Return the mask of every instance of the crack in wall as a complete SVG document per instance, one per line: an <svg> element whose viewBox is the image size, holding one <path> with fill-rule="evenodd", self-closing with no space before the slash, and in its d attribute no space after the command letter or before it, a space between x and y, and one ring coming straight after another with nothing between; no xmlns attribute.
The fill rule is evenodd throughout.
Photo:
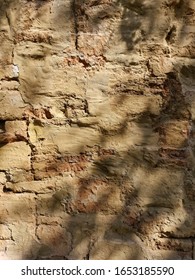
<svg viewBox="0 0 195 280"><path fill-rule="evenodd" d="M11 20L9 15L7 11L6 10L5 15L8 23L10 34L10 38L14 43L14 32L12 26Z"/></svg>
<svg viewBox="0 0 195 280"><path fill-rule="evenodd" d="M35 151L35 147L32 143L30 139L30 131L29 133L30 120L27 120L27 132L28 144L31 150L30 157L30 169L31 173L33 176L33 180L36 180L35 175L35 173L33 165L33 158L35 153L34 149Z"/></svg>
<svg viewBox="0 0 195 280"><path fill-rule="evenodd" d="M79 33L78 22L77 15L78 17L76 3L77 0L73 0L72 7L73 14L74 18L74 23L75 39L75 49L78 50L78 35Z"/></svg>
<svg viewBox="0 0 195 280"><path fill-rule="evenodd" d="M35 237L38 243L40 243L40 239L37 232L38 230L39 223L38 222L38 211L37 200L37 196L34 198L35 202Z"/></svg>

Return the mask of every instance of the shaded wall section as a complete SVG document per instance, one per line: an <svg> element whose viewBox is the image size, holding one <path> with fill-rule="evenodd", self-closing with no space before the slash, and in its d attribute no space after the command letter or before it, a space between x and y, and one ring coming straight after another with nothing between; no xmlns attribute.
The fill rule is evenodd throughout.
<svg viewBox="0 0 195 280"><path fill-rule="evenodd" d="M71 0L33 0L1 1L0 20L0 188L0 259L184 259L194 259L195 221L195 49L195 2L188 0L112 0Z"/></svg>

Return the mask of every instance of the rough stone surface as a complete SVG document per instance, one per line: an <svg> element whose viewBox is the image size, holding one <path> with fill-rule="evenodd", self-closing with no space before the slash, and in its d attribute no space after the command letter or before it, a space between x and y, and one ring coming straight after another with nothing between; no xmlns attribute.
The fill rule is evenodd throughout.
<svg viewBox="0 0 195 280"><path fill-rule="evenodd" d="M30 170L31 167L30 162L31 149L30 148L25 142L15 142L13 143L9 143L1 147L0 156L0 169L6 171L13 168L14 169L19 169Z"/></svg>
<svg viewBox="0 0 195 280"><path fill-rule="evenodd" d="M149 1L139 0L85 0L30 0L0 0L0 108L0 259L191 259L195 259L195 104L195 0L153 0Z"/></svg>

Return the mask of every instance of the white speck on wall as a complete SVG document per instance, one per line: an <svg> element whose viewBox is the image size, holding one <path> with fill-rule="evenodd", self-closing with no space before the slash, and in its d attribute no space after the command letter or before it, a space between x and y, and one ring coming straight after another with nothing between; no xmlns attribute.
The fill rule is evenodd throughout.
<svg viewBox="0 0 195 280"><path fill-rule="evenodd" d="M19 69L18 65L13 64L13 71L14 77L18 77L19 75Z"/></svg>

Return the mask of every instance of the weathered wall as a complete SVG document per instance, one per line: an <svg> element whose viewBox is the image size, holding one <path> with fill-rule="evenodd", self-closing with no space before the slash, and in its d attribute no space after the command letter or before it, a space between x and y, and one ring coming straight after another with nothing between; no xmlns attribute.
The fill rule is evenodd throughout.
<svg viewBox="0 0 195 280"><path fill-rule="evenodd" d="M0 19L0 129L0 259L194 259L195 217L195 39L195 0L190 0L62 0L1 0Z"/></svg>

